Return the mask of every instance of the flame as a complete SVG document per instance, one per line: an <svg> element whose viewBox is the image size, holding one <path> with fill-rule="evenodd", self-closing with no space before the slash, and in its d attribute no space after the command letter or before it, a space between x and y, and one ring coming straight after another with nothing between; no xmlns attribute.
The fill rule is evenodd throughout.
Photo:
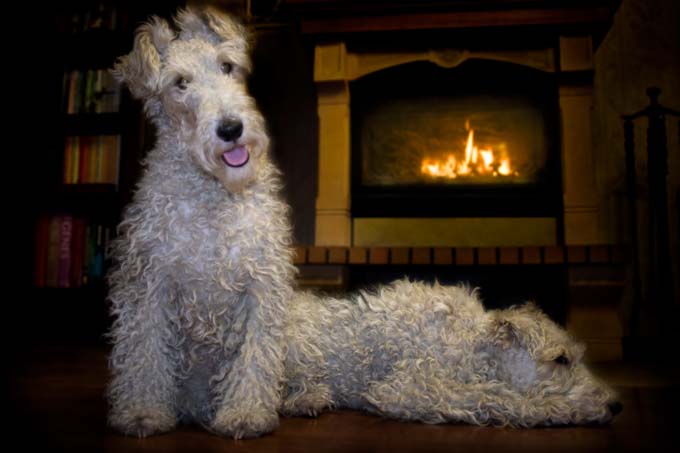
<svg viewBox="0 0 680 453"><path fill-rule="evenodd" d="M434 177L454 179L460 176L491 175L495 177L499 175L504 176L517 176L518 172L514 171L511 165L510 158L506 156L496 157L493 149L479 149L474 143L474 130L470 128L469 121L466 121L466 129L468 132L463 160L457 160L453 153L447 154L444 160L427 157L423 158L421 165L421 173Z"/></svg>
<svg viewBox="0 0 680 453"><path fill-rule="evenodd" d="M498 173L502 175L509 175L513 172L512 171L510 167L510 163L508 158L505 158L501 160L501 164L498 169Z"/></svg>

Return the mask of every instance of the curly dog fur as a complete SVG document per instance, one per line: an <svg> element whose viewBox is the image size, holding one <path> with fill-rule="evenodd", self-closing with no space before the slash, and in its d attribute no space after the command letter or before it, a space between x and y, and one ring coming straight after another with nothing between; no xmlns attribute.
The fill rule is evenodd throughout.
<svg viewBox="0 0 680 453"><path fill-rule="evenodd" d="M402 280L380 288L374 293L363 292L351 299L321 298L310 293L298 293L289 308L289 320L286 330L288 348L286 367L287 388L281 412L288 415L315 415L328 407L360 409L391 418L431 423L464 422L480 425L506 425L522 427L576 423L607 422L621 409L612 390L593 376L582 362L584 348L532 304L503 310L485 311L475 293L464 287L433 285Z"/></svg>
<svg viewBox="0 0 680 453"><path fill-rule="evenodd" d="M180 420L196 421L215 433L241 438L258 436L278 426L284 358L283 321L291 297L294 272L290 250L291 232L286 204L280 198L279 174L268 156L269 143L263 119L246 89L246 76L250 70L248 34L238 22L210 8L202 11L180 10L175 20L176 31L164 20L154 17L138 29L132 52L118 60L114 72L143 103L158 132L157 143L144 162L144 172L131 204L126 208L113 249L114 265L109 275L111 312L116 318L110 334L114 346L109 360L112 376L108 390L110 424L122 433L142 437L172 430Z"/></svg>

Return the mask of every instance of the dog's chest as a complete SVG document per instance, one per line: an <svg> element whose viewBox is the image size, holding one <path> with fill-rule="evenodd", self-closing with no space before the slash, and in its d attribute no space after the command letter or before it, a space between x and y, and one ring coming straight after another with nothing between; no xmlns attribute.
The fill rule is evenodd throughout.
<svg viewBox="0 0 680 453"><path fill-rule="evenodd" d="M252 233L253 215L248 212L233 213L223 209L219 210L199 209L186 202L179 202L176 217L168 226L168 236L165 246L174 260L174 272L190 280L195 279L205 282L210 282L235 284L248 276L251 257L258 256L263 246L258 240L258 235Z"/></svg>

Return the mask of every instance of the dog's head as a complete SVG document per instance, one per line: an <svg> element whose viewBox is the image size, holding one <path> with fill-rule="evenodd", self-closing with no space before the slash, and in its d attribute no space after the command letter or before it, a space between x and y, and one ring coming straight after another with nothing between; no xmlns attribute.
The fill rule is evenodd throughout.
<svg viewBox="0 0 680 453"><path fill-rule="evenodd" d="M246 79L252 68L249 55L250 39L245 27L231 17L211 8L198 11L188 9L179 11L175 19L176 31L163 19L154 16L137 30L132 52L118 59L113 70L114 75L128 86L133 96L144 101L147 115L155 122L164 138L177 141L176 146L189 153L195 164L218 179L229 191L237 192L254 180L269 145L264 121L253 100L247 92Z"/></svg>
<svg viewBox="0 0 680 453"><path fill-rule="evenodd" d="M493 354L498 365L496 378L521 395L528 402L527 407L541 415L541 423L548 424L588 423L595 422L601 423L608 422L622 409L613 390L594 376L583 363L585 347L571 337L568 332L554 322L532 303L521 306L492 312L491 339Z"/></svg>

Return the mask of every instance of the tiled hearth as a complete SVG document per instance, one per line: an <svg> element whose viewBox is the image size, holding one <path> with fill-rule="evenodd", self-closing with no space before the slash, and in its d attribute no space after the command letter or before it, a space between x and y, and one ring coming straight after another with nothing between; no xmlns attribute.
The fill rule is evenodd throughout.
<svg viewBox="0 0 680 453"><path fill-rule="evenodd" d="M561 246L487 247L344 247L300 246L296 247L294 261L296 265L340 264L359 265L433 265L452 266L523 265L623 265L626 259L625 250L620 246L595 245L597 246Z"/></svg>

